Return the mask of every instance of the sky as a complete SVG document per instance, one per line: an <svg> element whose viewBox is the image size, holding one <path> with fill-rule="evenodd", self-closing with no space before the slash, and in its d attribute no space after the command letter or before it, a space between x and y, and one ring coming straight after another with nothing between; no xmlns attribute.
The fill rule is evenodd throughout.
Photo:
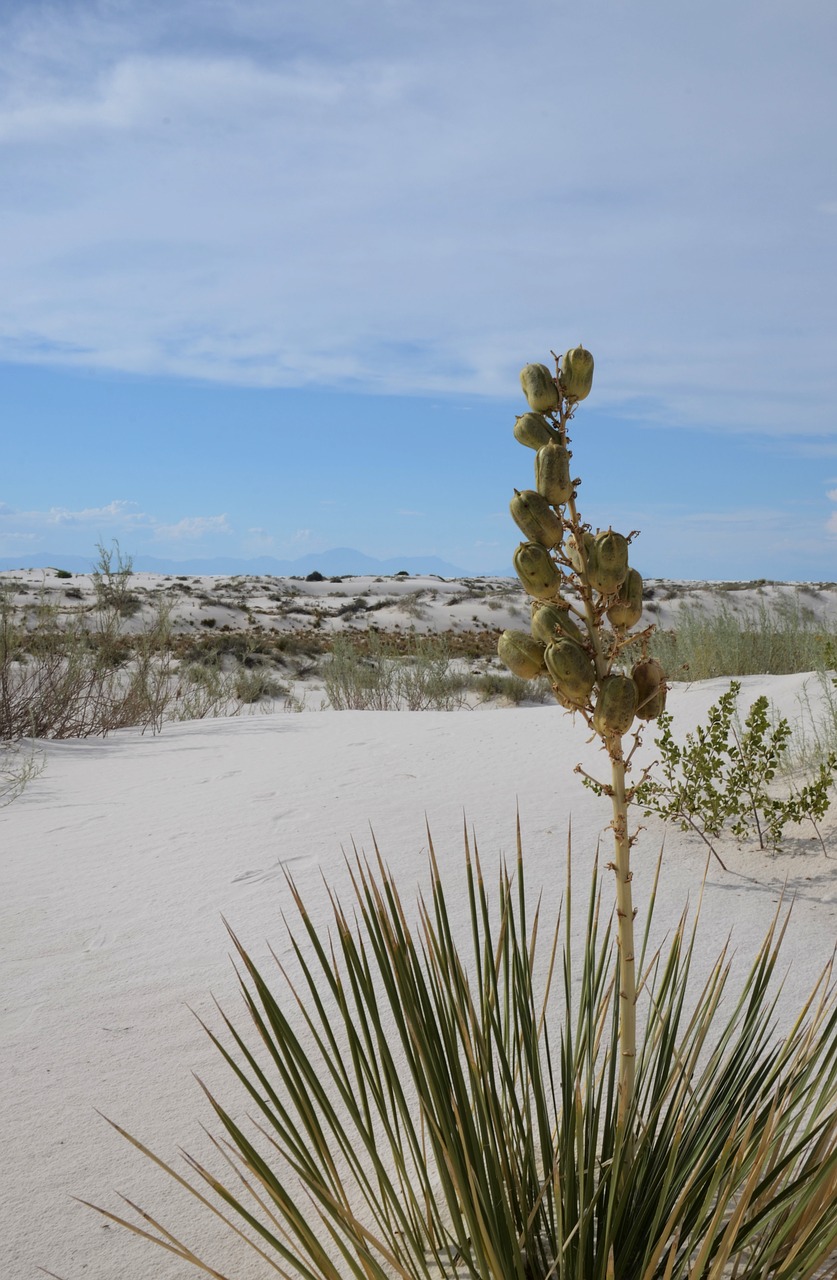
<svg viewBox="0 0 837 1280"><path fill-rule="evenodd" d="M837 83L837 10L831 0L708 0L696 7L659 0L516 0L55 0L0 1L0 558L85 553L116 538L127 554L167 558L297 556L345 545L379 558L432 554L473 572L508 572L519 536L507 510L514 488L532 487L532 456L510 434L523 404L518 370L581 341L596 357L596 380L572 427L580 511L593 526L642 531L633 558L645 577L816 580L837 578Z"/></svg>

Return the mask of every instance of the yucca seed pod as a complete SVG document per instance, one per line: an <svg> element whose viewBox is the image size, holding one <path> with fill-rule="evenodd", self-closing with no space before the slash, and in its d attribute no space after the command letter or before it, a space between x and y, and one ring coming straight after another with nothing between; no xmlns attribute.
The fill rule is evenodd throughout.
<svg viewBox="0 0 837 1280"><path fill-rule="evenodd" d="M582 572L582 561L575 535L571 535L567 541L565 549L567 556L576 572ZM595 556L595 541L593 536L590 532L584 531L583 540L588 569L594 564Z"/></svg>
<svg viewBox="0 0 837 1280"><path fill-rule="evenodd" d="M628 542L622 535L607 530L596 535L594 542L594 553L588 562L588 574L591 585L601 594L606 596L615 593L626 578L628 571Z"/></svg>
<svg viewBox="0 0 837 1280"><path fill-rule="evenodd" d="M557 595L561 581L560 575L546 548L538 543L530 541L519 545L513 555L513 563L518 576L527 593L538 599L550 600Z"/></svg>
<svg viewBox="0 0 837 1280"><path fill-rule="evenodd" d="M548 412L558 408L559 402L559 392L550 370L544 364L528 364L521 370L520 379L522 388L531 409L537 412Z"/></svg>
<svg viewBox="0 0 837 1280"><path fill-rule="evenodd" d="M548 548L560 546L563 538L563 522L544 497L535 491L529 490L519 491L515 490L515 495L510 504L510 510L512 517L525 536L532 542L537 542Z"/></svg>
<svg viewBox="0 0 837 1280"><path fill-rule="evenodd" d="M518 442L537 451L546 445L561 440L558 433L541 413L530 412L516 417L514 429L514 435Z"/></svg>
<svg viewBox="0 0 837 1280"><path fill-rule="evenodd" d="M601 734L622 735L629 730L637 710L638 700L638 691L634 680L627 676L615 674L606 677L601 683L593 714L593 726Z"/></svg>
<svg viewBox="0 0 837 1280"><path fill-rule="evenodd" d="M635 626L642 614L642 597L643 585L641 576L635 569L629 568L628 573L623 583L619 586L615 601L610 606L607 610L607 616L613 627L629 628Z"/></svg>
<svg viewBox="0 0 837 1280"><path fill-rule="evenodd" d="M570 454L566 447L556 441L539 447L535 461L535 483L537 491L555 506L566 503L572 495L573 488L570 476Z"/></svg>
<svg viewBox="0 0 837 1280"><path fill-rule="evenodd" d="M556 604L544 604L535 611L531 623L531 631L536 640L541 641L544 645L555 642L558 638L567 637L579 643L583 641L582 633L570 616L569 612Z"/></svg>
<svg viewBox="0 0 837 1280"><path fill-rule="evenodd" d="M585 399L589 395L592 385L594 362L591 353L580 345L567 351L562 359L559 377L560 388L566 398L578 401Z"/></svg>
<svg viewBox="0 0 837 1280"><path fill-rule="evenodd" d="M597 562L600 568L606 572L621 572L623 581L627 574L629 547L627 540L624 536L609 529L599 533L595 538Z"/></svg>
<svg viewBox="0 0 837 1280"><path fill-rule="evenodd" d="M575 706L582 706L586 704L595 682L595 670L592 660L580 645L568 638L560 638L553 643L546 646L544 657L548 673L564 697Z"/></svg>
<svg viewBox="0 0 837 1280"><path fill-rule="evenodd" d="M505 630L498 639L497 650L500 658L512 673L526 680L534 679L544 671L544 645L525 632L514 630Z"/></svg>
<svg viewBox="0 0 837 1280"><path fill-rule="evenodd" d="M657 719L665 708L667 688L662 665L655 659L649 658L638 661L632 669L632 676L638 692L637 714L639 718L648 721Z"/></svg>

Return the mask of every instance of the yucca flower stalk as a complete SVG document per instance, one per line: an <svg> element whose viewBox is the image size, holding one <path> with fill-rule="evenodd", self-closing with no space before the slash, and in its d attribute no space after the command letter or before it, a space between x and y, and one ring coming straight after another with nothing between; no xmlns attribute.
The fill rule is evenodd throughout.
<svg viewBox="0 0 837 1280"><path fill-rule="evenodd" d="M528 678L547 673L560 703L583 718L601 740L610 762L610 783L596 783L612 800L613 862L619 955L619 1112L629 1159L635 1139L628 1126L635 1086L637 989L631 861L633 839L628 829L628 808L635 791L625 780L632 753L639 744L639 730L628 753L622 743L637 714L645 720L659 715L664 706L666 687L661 670L647 659L647 642L653 627L637 635L627 633L641 615L642 583L639 574L628 566L628 547L635 534L624 537L610 528L595 535L579 514L576 501L577 480L571 480L568 426L579 402L591 392L594 358L580 345L557 359L554 378L545 365L527 365L521 373L521 384L533 412L526 415L526 432L515 426L518 441L536 450L535 489L530 496L517 493L511 504L511 514L528 539L515 554L515 565L525 589L533 596L533 630L540 653L528 651L526 664L519 658L526 634L507 631L499 642L499 652L513 671ZM538 611L554 604L573 622L573 634L567 639L567 625L559 620L552 626L538 625ZM645 661L638 664L637 679L623 670L623 650L638 641ZM547 508L537 524L529 513L540 502ZM527 508L522 510L521 497L531 496Z"/></svg>

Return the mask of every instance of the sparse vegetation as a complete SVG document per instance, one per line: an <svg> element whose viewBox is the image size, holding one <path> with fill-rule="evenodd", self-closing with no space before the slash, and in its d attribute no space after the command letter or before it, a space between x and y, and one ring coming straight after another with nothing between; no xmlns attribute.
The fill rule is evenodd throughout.
<svg viewBox="0 0 837 1280"><path fill-rule="evenodd" d="M402 708L410 710L452 710L463 705L465 692L465 679L451 670L451 655L444 641L437 638L416 638L406 654L380 637L369 635L361 648L346 636L337 636L332 643L330 659L322 665L322 678L329 703L336 710L390 710Z"/></svg>
<svg viewBox="0 0 837 1280"><path fill-rule="evenodd" d="M837 645L837 628L824 626L798 608L769 606L764 603L758 610L739 614L725 607L713 612L701 612L690 606L681 607L676 630L658 630L651 640L650 650L674 680L696 681L722 676L734 677L757 674L784 674L821 670L826 665L828 651Z"/></svg>

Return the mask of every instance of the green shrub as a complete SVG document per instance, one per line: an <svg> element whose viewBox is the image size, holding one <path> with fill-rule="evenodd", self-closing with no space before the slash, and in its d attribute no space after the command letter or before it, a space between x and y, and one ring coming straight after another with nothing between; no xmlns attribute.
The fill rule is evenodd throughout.
<svg viewBox="0 0 837 1280"><path fill-rule="evenodd" d="M659 717L660 736L654 741L661 757L636 788L635 800L649 816L652 812L698 834L721 862L713 841L726 831L739 840L755 835L761 848L780 845L786 825L810 821L822 842L818 824L829 807L837 762L837 752L831 752L802 786L794 785L784 797L777 797L770 789L789 751L793 730L784 716L771 723L769 698L760 695L750 707L742 726L737 723L737 701L741 686L736 680L710 709L706 723L687 735L681 747L672 734L673 717L665 712Z"/></svg>

